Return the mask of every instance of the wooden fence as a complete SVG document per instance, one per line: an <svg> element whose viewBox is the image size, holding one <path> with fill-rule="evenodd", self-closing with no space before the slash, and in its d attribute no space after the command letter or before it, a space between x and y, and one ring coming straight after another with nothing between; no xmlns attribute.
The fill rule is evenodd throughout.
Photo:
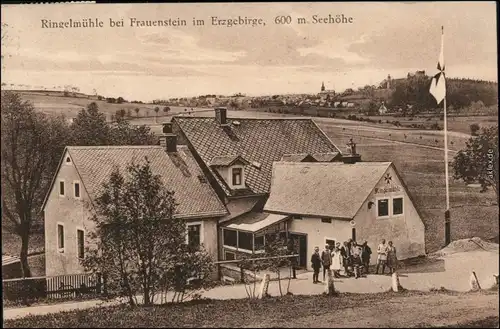
<svg viewBox="0 0 500 329"><path fill-rule="evenodd" d="M75 274L71 275L65 275L49 277L40 277L20 278L3 280L2 285L3 299L12 301L49 298L51 299L70 298L75 298L91 294L96 295L105 293L105 282L100 274Z"/></svg>

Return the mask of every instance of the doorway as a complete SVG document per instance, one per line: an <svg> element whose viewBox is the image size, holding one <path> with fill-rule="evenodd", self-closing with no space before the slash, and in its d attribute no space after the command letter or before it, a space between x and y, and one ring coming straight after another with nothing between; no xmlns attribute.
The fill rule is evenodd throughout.
<svg viewBox="0 0 500 329"><path fill-rule="evenodd" d="M298 250L299 259L298 260L298 267L301 268L307 268L307 234L290 233L290 236L293 241L294 245L297 246Z"/></svg>

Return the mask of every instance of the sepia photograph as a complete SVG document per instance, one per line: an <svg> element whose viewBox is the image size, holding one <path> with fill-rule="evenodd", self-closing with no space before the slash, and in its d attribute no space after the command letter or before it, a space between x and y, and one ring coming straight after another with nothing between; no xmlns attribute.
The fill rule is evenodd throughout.
<svg viewBox="0 0 500 329"><path fill-rule="evenodd" d="M3 328L88 328L209 327L312 328L316 327L499 328L499 198L497 2L368 2L98 3L82 2L1 5L1 179Z"/></svg>

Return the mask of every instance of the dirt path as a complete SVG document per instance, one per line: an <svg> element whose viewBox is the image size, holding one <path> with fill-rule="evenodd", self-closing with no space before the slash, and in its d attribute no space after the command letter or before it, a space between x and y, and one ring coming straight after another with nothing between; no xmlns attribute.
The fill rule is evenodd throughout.
<svg viewBox="0 0 500 329"><path fill-rule="evenodd" d="M498 317L498 294L484 295L433 295L417 296L383 299L375 302L371 301L359 306L340 309L320 315L316 314L298 318L289 318L283 321L267 321L249 324L248 327L340 327L348 328L363 327L397 327L401 328L457 325L480 320L490 317Z"/></svg>

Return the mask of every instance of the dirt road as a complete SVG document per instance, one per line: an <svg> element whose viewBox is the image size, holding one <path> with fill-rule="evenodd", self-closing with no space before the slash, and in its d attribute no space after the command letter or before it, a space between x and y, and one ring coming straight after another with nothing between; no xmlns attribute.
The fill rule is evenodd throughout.
<svg viewBox="0 0 500 329"><path fill-rule="evenodd" d="M376 301L370 301L365 304L354 307L338 308L333 312L323 310L322 314L312 314L308 316L286 318L278 320L260 321L249 324L248 327L340 327L348 328L363 327L400 327L398 328L462 325L476 321L480 321L490 317L497 317L496 325L498 325L498 294L486 295L472 295L430 295L383 299Z"/></svg>

